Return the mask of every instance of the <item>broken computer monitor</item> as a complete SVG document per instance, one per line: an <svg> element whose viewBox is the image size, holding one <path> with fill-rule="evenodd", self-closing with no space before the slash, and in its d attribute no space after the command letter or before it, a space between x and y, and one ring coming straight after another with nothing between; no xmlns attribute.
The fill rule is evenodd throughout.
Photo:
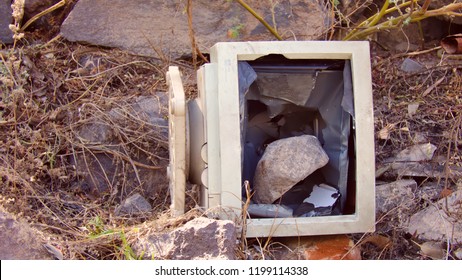
<svg viewBox="0 0 462 280"><path fill-rule="evenodd" d="M238 61L240 119L241 131L243 200L251 200L247 210L251 218L275 218L324 216L353 214L355 206L355 183L354 120L353 92L350 61L335 59L288 59L281 54L261 57L253 61Z"/></svg>

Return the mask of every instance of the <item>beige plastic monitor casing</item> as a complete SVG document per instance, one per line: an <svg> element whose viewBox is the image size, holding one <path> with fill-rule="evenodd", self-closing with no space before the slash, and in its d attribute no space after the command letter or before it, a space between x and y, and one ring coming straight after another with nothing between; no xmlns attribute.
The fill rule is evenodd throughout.
<svg viewBox="0 0 462 280"><path fill-rule="evenodd" d="M271 54L281 54L290 59L335 59L350 60L351 67L355 115L354 122L356 167L355 214L347 215L300 218L263 218L246 220L245 233L246 237L289 236L297 236L367 232L375 230L375 174L373 113L370 58L368 42L350 42L312 41L296 42L280 41L278 42L252 42L218 43L212 47L210 54L211 62L201 67L198 73L199 97L194 102L194 111L199 113L200 117L189 123L191 134L191 150L200 147L200 158L192 156L190 165L202 170L200 175L202 184L201 197L201 206L211 211L216 210L222 219L240 219L242 214L241 141L238 83L238 61L249 61ZM178 213L184 209L177 204L184 201L184 185L179 187L171 186L171 190L177 194L172 196L178 209L172 209ZM204 127L199 130L201 135L194 135L195 127ZM174 168L170 165L170 174Z"/></svg>

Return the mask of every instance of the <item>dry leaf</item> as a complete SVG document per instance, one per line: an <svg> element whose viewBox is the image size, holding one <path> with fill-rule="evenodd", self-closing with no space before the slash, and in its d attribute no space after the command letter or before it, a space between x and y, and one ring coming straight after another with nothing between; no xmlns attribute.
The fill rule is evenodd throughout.
<svg viewBox="0 0 462 280"><path fill-rule="evenodd" d="M390 134L393 129L394 129L395 125L396 124L388 124L388 125L382 128L378 133L378 138L384 140L390 139L389 138Z"/></svg>
<svg viewBox="0 0 462 280"><path fill-rule="evenodd" d="M377 234L366 237L362 242L361 240L361 245L366 243L370 243L377 247L378 249L382 250L391 245L392 243L392 242L389 237L384 236L382 235Z"/></svg>
<svg viewBox="0 0 462 280"><path fill-rule="evenodd" d="M441 245L441 243L429 241L425 242L421 245L419 245L421 252L423 256L429 257L434 260L440 260L444 258L445 256L445 252Z"/></svg>

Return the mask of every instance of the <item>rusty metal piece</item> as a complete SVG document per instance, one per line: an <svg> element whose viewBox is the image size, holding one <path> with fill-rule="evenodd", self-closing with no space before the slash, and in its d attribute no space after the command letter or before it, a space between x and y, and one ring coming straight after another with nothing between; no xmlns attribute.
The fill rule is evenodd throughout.
<svg viewBox="0 0 462 280"><path fill-rule="evenodd" d="M462 54L462 34L454 34L456 35L451 35L441 40L441 45L444 50L449 54Z"/></svg>

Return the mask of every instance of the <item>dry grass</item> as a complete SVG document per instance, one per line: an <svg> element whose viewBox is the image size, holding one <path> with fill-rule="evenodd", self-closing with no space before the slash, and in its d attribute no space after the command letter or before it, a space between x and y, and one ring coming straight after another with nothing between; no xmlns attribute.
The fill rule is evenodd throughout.
<svg viewBox="0 0 462 280"><path fill-rule="evenodd" d="M133 99L158 96L158 92L165 92L164 72L166 66L154 59L135 57L123 52L70 44L58 40L49 44L18 47L1 51L0 72L0 127L2 131L0 138L0 181L2 185L0 192L2 203L7 210L20 216L54 236L54 240L66 253L65 258L115 258L105 249L88 249L87 253L73 251L76 247L72 245L88 238L94 220L98 219L108 229L116 229L151 219L168 209L169 202L164 171L168 160L168 141L165 128L149 122L148 117L134 110ZM152 215L130 219L113 216L114 207L125 197L134 191L143 192L154 206ZM80 183L94 172L95 166L102 165L101 156L109 157L118 169L116 174L106 174L103 168L101 177L106 179L108 189L99 189L94 186L84 186ZM110 135L111 143L97 141L98 137L90 141L81 135L85 127L92 129L104 126ZM152 171L160 173L157 189L150 190L140 174ZM166 108L160 108L162 114L166 115Z"/></svg>
<svg viewBox="0 0 462 280"><path fill-rule="evenodd" d="M388 240L387 246L382 248L371 242L362 243L363 257L370 259L414 259L422 258L419 253L419 249L414 242L418 237L406 233L405 226L410 216L434 203L440 198L444 196L443 192L434 196L422 189L423 184L432 182L440 186L443 190L456 191L461 185L462 181L459 173L461 165L462 147L462 106L461 102L462 82L462 65L459 60L442 59L438 58L436 51L411 54L406 54L382 58L376 55L373 64L374 107L376 138L376 161L379 169L385 160L392 158L400 151L422 141L433 143L437 148L431 164L444 167L445 172L439 173L434 177L414 177L418 184L414 194L414 201L400 205L388 212L377 218L377 233L366 236L355 235L355 239L359 242L365 238L379 234ZM403 61L407 56L428 66L421 71L412 74L403 72L400 68ZM380 181L393 181L400 178L394 173L386 173L377 178ZM461 245L450 241L445 243L449 249L448 257L451 258L450 252ZM419 104L416 114L408 113L408 104Z"/></svg>

